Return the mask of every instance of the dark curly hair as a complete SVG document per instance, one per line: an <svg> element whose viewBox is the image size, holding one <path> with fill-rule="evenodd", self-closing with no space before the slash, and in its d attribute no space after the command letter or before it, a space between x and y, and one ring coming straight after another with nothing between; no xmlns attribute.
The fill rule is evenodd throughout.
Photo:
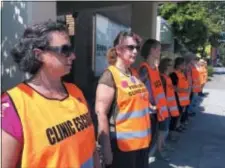
<svg viewBox="0 0 225 168"><path fill-rule="evenodd" d="M141 49L141 56L146 60L148 57L150 53L151 48L157 48L160 44L161 46L160 42L154 39L149 39L147 40L146 40Z"/></svg>
<svg viewBox="0 0 225 168"><path fill-rule="evenodd" d="M51 39L51 33L56 31L63 32L68 32L67 26L64 24L57 22L56 22L49 20L49 21L33 25L33 26L26 28L23 35L20 40L14 47L11 51L12 56L14 60L22 71L27 72L33 75L37 73L41 67L43 63L39 60L38 60L36 54L35 56L34 50L35 48L44 49L48 47Z"/></svg>

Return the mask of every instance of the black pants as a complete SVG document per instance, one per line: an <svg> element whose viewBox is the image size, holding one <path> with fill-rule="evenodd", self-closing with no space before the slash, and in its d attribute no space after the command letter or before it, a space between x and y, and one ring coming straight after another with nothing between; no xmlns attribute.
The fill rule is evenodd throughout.
<svg viewBox="0 0 225 168"><path fill-rule="evenodd" d="M177 123L179 118L179 116L177 117L171 117L170 126L170 131L174 131L177 127Z"/></svg>
<svg viewBox="0 0 225 168"><path fill-rule="evenodd" d="M155 143L156 145L157 139L157 134L159 125L157 117L157 116L156 112L155 114L151 114L150 116L151 122L151 126L152 140L151 139L150 149Z"/></svg>
<svg viewBox="0 0 225 168"><path fill-rule="evenodd" d="M119 149L117 145L116 140L111 140L112 149L113 155L113 161L112 165L106 167L109 168L148 168L148 160L149 148L138 150L136 151L124 152Z"/></svg>
<svg viewBox="0 0 225 168"><path fill-rule="evenodd" d="M186 110L182 113L181 118L181 123L183 123L187 121L188 119L188 106L184 109Z"/></svg>
<svg viewBox="0 0 225 168"><path fill-rule="evenodd" d="M191 92L190 97L190 102L192 102L193 96L193 94L195 93Z"/></svg>

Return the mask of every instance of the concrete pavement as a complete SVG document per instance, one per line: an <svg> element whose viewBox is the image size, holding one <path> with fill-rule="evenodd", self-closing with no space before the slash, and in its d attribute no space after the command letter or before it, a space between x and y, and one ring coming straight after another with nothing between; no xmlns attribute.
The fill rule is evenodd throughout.
<svg viewBox="0 0 225 168"><path fill-rule="evenodd" d="M208 92L209 94L203 101L201 105L206 109L196 115L189 124L189 129L185 133L181 133L179 141L175 144L170 143L175 149L175 151L168 154L171 158L171 162L157 161L150 163L150 168L225 168L225 75L215 75L210 82L208 82L203 92Z"/></svg>

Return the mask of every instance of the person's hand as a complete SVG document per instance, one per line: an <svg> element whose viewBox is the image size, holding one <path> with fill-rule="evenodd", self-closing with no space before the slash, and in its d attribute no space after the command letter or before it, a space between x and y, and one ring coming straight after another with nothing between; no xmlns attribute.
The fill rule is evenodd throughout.
<svg viewBox="0 0 225 168"><path fill-rule="evenodd" d="M152 106L149 107L153 110L157 110L157 106L150 105Z"/></svg>

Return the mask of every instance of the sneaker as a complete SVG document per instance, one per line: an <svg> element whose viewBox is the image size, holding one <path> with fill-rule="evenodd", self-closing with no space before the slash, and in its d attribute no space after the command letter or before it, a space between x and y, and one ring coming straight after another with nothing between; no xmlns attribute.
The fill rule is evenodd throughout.
<svg viewBox="0 0 225 168"><path fill-rule="evenodd" d="M192 112L188 114L190 117L195 117L196 116L196 112Z"/></svg>
<svg viewBox="0 0 225 168"><path fill-rule="evenodd" d="M199 107L198 108L199 111L204 111L205 109L205 108L201 106Z"/></svg>

